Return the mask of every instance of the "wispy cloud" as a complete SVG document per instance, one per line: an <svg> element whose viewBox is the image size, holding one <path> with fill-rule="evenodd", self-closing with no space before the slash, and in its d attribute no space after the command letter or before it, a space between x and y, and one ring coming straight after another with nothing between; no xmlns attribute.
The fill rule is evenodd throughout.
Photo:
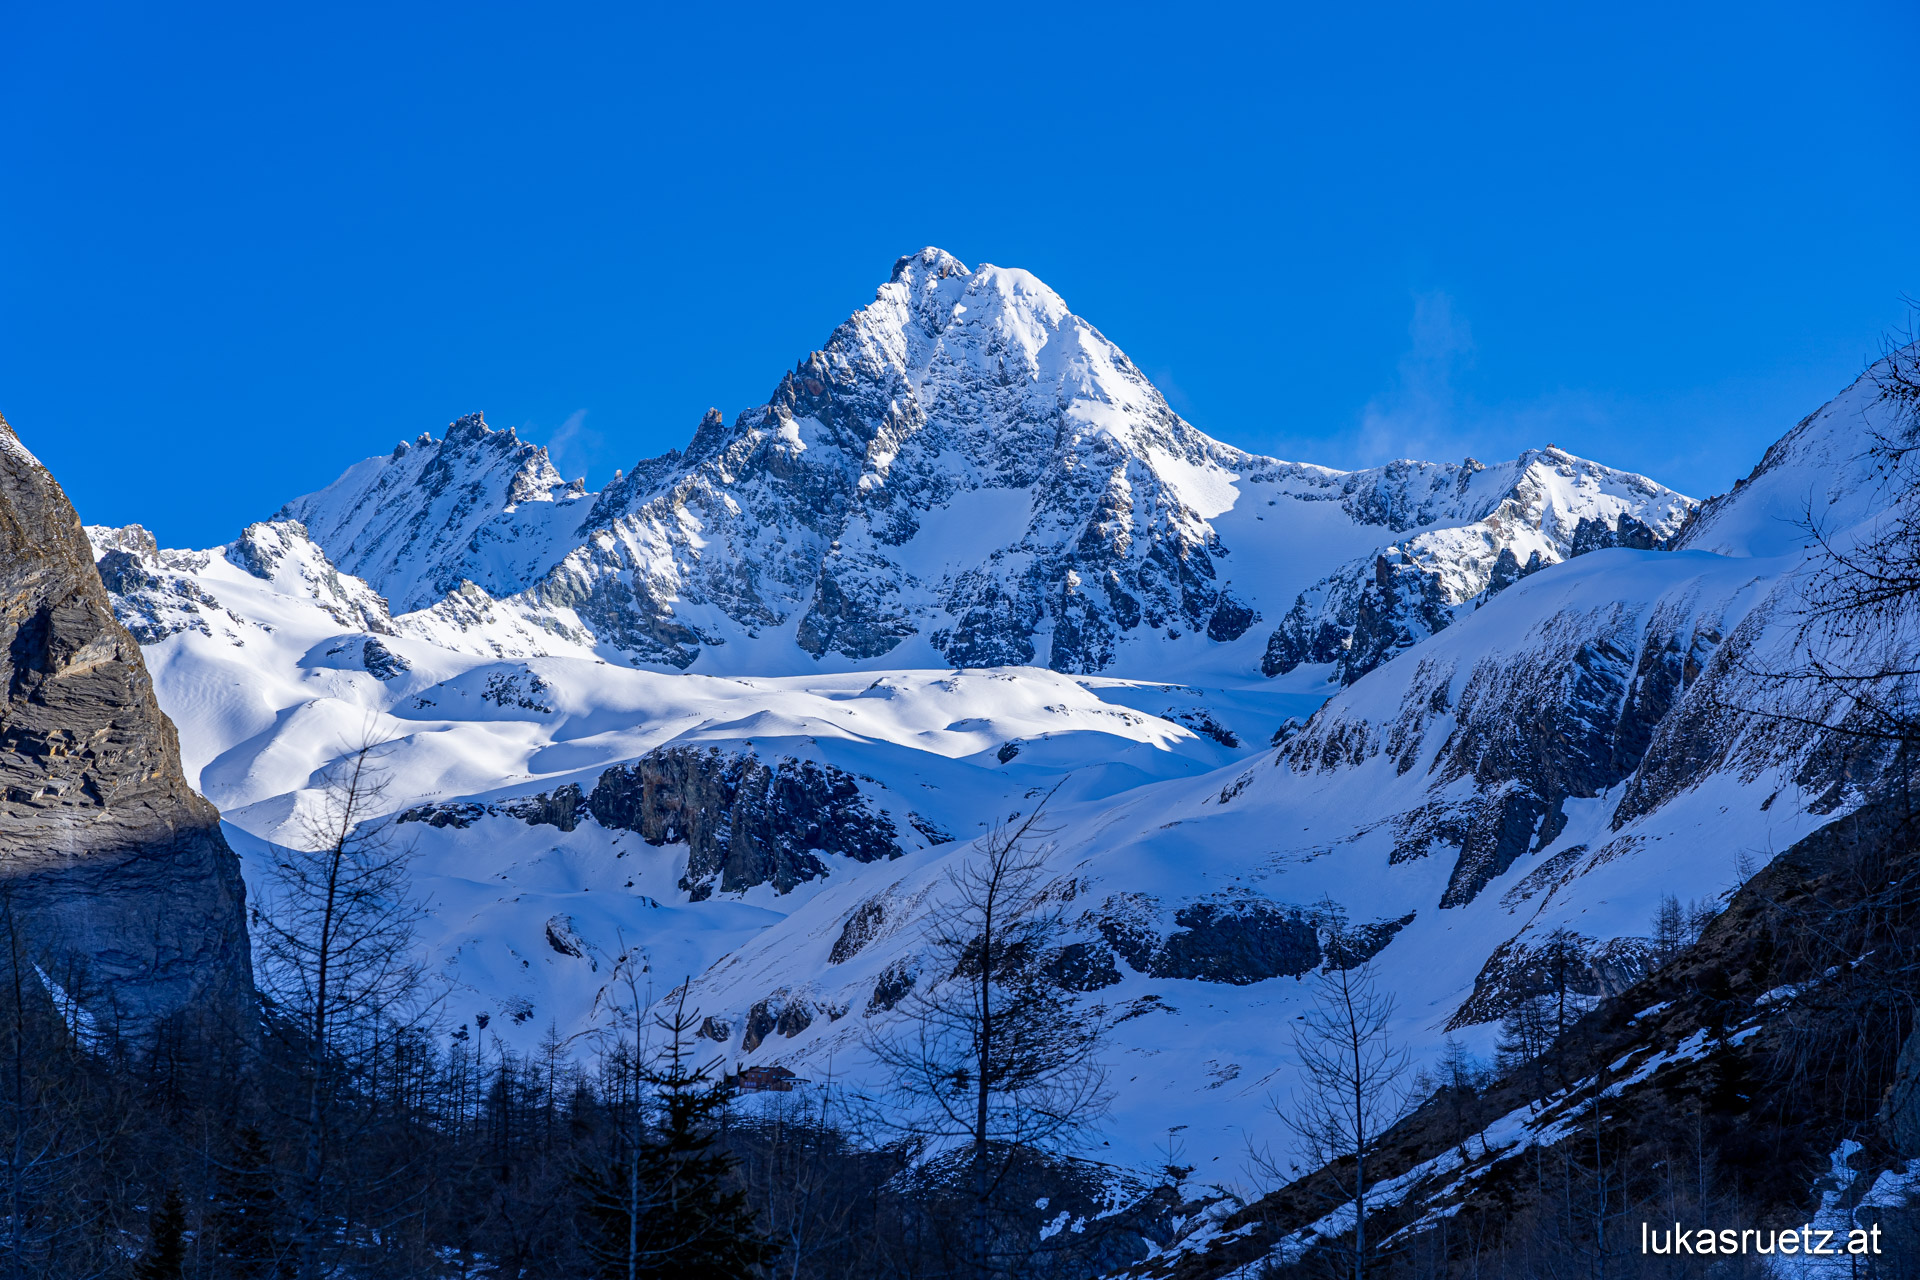
<svg viewBox="0 0 1920 1280"><path fill-rule="evenodd" d="M1358 443L1368 458L1433 457L1453 452L1460 435L1459 396L1455 386L1456 370L1470 367L1475 350L1470 325L1456 311L1452 298L1444 292L1417 293L1409 331L1410 345L1399 361L1396 386L1369 401L1362 412Z"/></svg>
<svg viewBox="0 0 1920 1280"><path fill-rule="evenodd" d="M569 478L586 475L599 458L604 442L601 433L585 425L588 414L587 409L577 409L568 416L549 438L547 448L556 468Z"/></svg>
<svg viewBox="0 0 1920 1280"><path fill-rule="evenodd" d="M1608 407L1588 392L1561 390L1523 401L1492 405L1482 403L1460 385L1473 366L1476 348L1471 326L1445 291L1415 294L1408 348L1398 362L1395 385L1369 400L1361 413L1355 440L1361 455L1373 464L1399 458L1454 461L1471 453L1489 460L1553 442L1581 453L1581 445L1606 436L1613 416Z"/></svg>

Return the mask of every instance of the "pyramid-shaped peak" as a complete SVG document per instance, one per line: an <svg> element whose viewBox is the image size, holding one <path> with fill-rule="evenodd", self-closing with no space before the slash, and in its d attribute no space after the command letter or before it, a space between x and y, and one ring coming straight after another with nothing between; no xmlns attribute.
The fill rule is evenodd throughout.
<svg viewBox="0 0 1920 1280"><path fill-rule="evenodd" d="M957 258L943 250L933 246L927 246L915 253L900 257L894 265L891 282L904 282L916 273L936 279L944 279L955 276L966 277L972 274L972 270Z"/></svg>

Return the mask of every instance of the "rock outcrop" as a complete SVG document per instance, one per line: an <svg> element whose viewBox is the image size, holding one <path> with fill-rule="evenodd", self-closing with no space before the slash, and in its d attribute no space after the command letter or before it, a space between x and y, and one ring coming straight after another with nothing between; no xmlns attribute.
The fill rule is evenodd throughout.
<svg viewBox="0 0 1920 1280"><path fill-rule="evenodd" d="M0 918L10 917L27 987L45 992L64 1013L138 1037L175 1016L252 1033L252 988L240 866L220 831L218 812L185 781L174 726L160 710L137 642L115 616L81 523L58 484L0 419L0 623L5 701L0 706ZM113 566L129 576L140 566L142 547Z"/></svg>
<svg viewBox="0 0 1920 1280"><path fill-rule="evenodd" d="M869 806L854 777L834 767L788 758L769 764L752 755L686 746L658 749L630 765L605 771L587 800L589 811L603 826L636 831L651 844L687 843L690 861L683 884L697 901L719 891L734 892L770 882L781 893L828 873L819 855L827 852L867 863L901 855L891 819Z"/></svg>
<svg viewBox="0 0 1920 1280"><path fill-rule="evenodd" d="M587 816L606 829L634 831L652 845L686 843L690 856L682 885L696 901L770 883L779 894L829 874L821 855L840 855L865 864L902 855L893 819L870 803L855 776L833 766L789 757L767 762L750 751L724 752L715 747L669 746L604 771L588 794L576 784L498 802L456 801L417 806L399 813L397 822L463 829L486 817L509 817L570 832Z"/></svg>

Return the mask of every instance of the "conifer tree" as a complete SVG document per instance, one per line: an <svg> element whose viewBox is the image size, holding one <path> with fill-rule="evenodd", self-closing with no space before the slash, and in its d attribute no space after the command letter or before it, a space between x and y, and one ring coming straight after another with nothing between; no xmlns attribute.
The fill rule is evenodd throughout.
<svg viewBox="0 0 1920 1280"><path fill-rule="evenodd" d="M587 1246L599 1276L611 1280L738 1280L758 1274L778 1251L759 1228L734 1175L734 1158L718 1146L717 1131L729 1103L730 1086L707 1066L694 1066L688 1058L699 1014L685 1009L684 991L673 1013L655 1019L668 1045L656 1062L629 1064L629 1086L615 1160L583 1173Z"/></svg>
<svg viewBox="0 0 1920 1280"><path fill-rule="evenodd" d="M213 1203L207 1219L214 1249L224 1265L221 1274L240 1280L265 1280L276 1273L280 1259L275 1237L276 1196L271 1155L259 1130L248 1125L237 1132L230 1158L217 1167Z"/></svg>
<svg viewBox="0 0 1920 1280"><path fill-rule="evenodd" d="M133 1272L137 1280L182 1280L185 1260L185 1216L178 1190L169 1186L159 1210L152 1216L147 1247Z"/></svg>

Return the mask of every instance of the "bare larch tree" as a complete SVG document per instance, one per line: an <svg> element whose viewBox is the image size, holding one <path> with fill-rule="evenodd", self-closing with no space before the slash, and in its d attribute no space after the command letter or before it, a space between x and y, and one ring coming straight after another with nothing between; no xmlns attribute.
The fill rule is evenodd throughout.
<svg viewBox="0 0 1920 1280"><path fill-rule="evenodd" d="M303 847L277 848L254 913L260 986L274 1016L269 1023L292 1043L287 1059L298 1073L299 1110L290 1117L302 1137L302 1164L295 1174L293 1272L303 1280L332 1271L328 1258L345 1246L328 1231L340 1143L340 1095L360 1074L356 1064L376 1059L386 1044L424 1018L424 973L414 937L424 909L411 895L408 868L411 849L395 839L392 823L383 816L388 781L380 765L381 743L367 736L321 775L316 804L299 819Z"/></svg>
<svg viewBox="0 0 1920 1280"><path fill-rule="evenodd" d="M1001 823L948 875L945 895L927 920L921 982L899 1007L900 1016L870 1036L870 1049L890 1074L886 1102L891 1124L936 1157L952 1152L962 1160L971 1220L964 1263L976 1277L1004 1274L1013 1260L996 1227L1010 1180L1023 1161L1069 1154L1108 1104L1104 1073L1096 1058L1104 1033L1104 1010L1083 1008L1046 972L1065 924L1060 894L1051 891L1043 804L1029 816Z"/></svg>

